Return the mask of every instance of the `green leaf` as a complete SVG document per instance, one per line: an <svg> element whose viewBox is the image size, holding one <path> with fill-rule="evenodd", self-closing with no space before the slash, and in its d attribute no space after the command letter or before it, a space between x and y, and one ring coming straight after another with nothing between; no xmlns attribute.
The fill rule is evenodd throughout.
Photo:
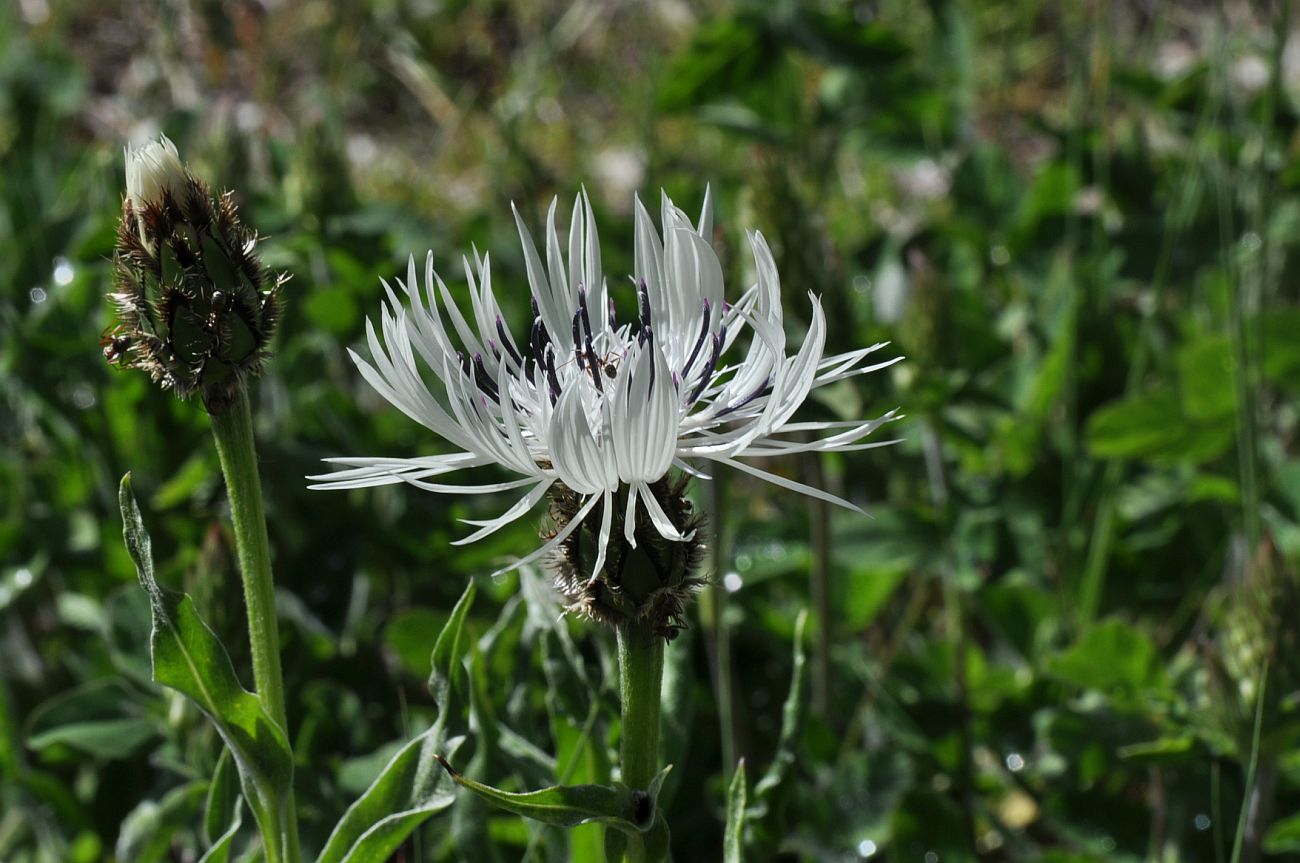
<svg viewBox="0 0 1300 863"><path fill-rule="evenodd" d="M1133 695L1164 682L1164 672L1156 648L1146 633L1121 620L1112 618L1102 622L1092 628L1075 644L1049 661L1048 669L1055 677L1073 685L1119 695Z"/></svg>
<svg viewBox="0 0 1300 863"><path fill-rule="evenodd" d="M116 859L135 863L159 863L168 858L174 839L192 823L206 794L207 782L195 781L174 789L165 795L161 801L145 801L132 810L123 822L115 848Z"/></svg>
<svg viewBox="0 0 1300 863"><path fill-rule="evenodd" d="M805 714L806 700L805 696L806 658L804 642L808 613L806 608L801 611L795 623L792 678L789 692L783 707L781 729L776 752L765 774L755 787L755 803L748 816L756 818L766 817L770 813L772 800L783 787L796 760L795 750Z"/></svg>
<svg viewBox="0 0 1300 863"><path fill-rule="evenodd" d="M671 767L667 767L654 778L646 791L631 788L621 783L556 786L530 792L508 792L478 782L459 773L440 755L438 761L456 783L494 806L552 826L571 827L591 822L605 823L629 834L647 832L654 826L658 793Z"/></svg>
<svg viewBox="0 0 1300 863"><path fill-rule="evenodd" d="M1265 835L1263 846L1265 851L1270 854L1300 853L1300 813L1275 821Z"/></svg>
<svg viewBox="0 0 1300 863"><path fill-rule="evenodd" d="M1260 355L1264 374L1272 381L1293 392L1300 377L1300 342L1294 336L1300 329L1300 309L1284 307L1273 307L1263 311L1254 325L1258 327L1262 336L1262 348Z"/></svg>
<svg viewBox="0 0 1300 863"><path fill-rule="evenodd" d="M27 745L35 751L63 747L98 758L121 759L130 757L143 745L159 734L156 723L144 717L131 715L127 709L133 700L126 688L116 681L99 681L80 686L43 703L34 710L27 721Z"/></svg>
<svg viewBox="0 0 1300 863"><path fill-rule="evenodd" d="M432 609L416 607L397 612L385 628L383 635L384 644L393 651L404 670L422 677L428 673L428 662L438 634L447 619L447 615Z"/></svg>
<svg viewBox="0 0 1300 863"><path fill-rule="evenodd" d="M205 843L210 846L215 845L230 822L238 818L239 803L238 774L229 750L223 749L216 766L209 788L204 811L202 830Z"/></svg>
<svg viewBox="0 0 1300 863"><path fill-rule="evenodd" d="M1181 400L1188 417L1195 421L1209 421L1232 418L1237 410L1237 394L1233 372L1235 366L1231 341L1225 334L1200 338L1182 347L1177 356Z"/></svg>
<svg viewBox="0 0 1300 863"><path fill-rule="evenodd" d="M742 863L744 854L744 830L746 815L747 784L745 776L745 763L743 757L738 763L728 790L726 821L724 831L724 863Z"/></svg>
<svg viewBox="0 0 1300 863"><path fill-rule="evenodd" d="M1165 737L1121 747L1118 751L1119 757L1124 760L1147 765L1167 765L1187 762L1194 748L1195 742L1191 736L1180 736L1176 737Z"/></svg>
<svg viewBox="0 0 1300 863"><path fill-rule="evenodd" d="M200 859L198 863L228 863L235 839L242 825L242 807L237 797L234 812L228 829L216 838L207 851Z"/></svg>
<svg viewBox="0 0 1300 863"><path fill-rule="evenodd" d="M388 763L371 785L349 808L330 835L316 863L384 863L411 832L429 817L451 805L455 796L439 786L432 766L438 750L443 746L452 690L461 652L460 643L465 620L475 595L475 585L470 581L438 637L432 652L433 669L430 686L438 706L438 714L433 726L404 746Z"/></svg>
<svg viewBox="0 0 1300 863"><path fill-rule="evenodd" d="M1197 423L1185 411L1178 393L1172 387L1162 387L1149 392L1115 401L1101 407L1090 415L1086 424L1086 441L1091 454L1100 458L1149 458L1153 460L1203 462L1218 456L1228 448L1233 439L1233 424L1226 421Z"/></svg>
<svg viewBox="0 0 1300 863"><path fill-rule="evenodd" d="M240 686L230 659L214 633L200 619L189 596L161 589L155 577L150 541L127 474L122 481L119 494L126 545L152 606L151 652L154 682L173 688L190 698L213 722L230 751L238 770L243 792L266 843L269 859L282 859L286 815L282 804L292 785L293 761L284 733L267 714L256 697Z"/></svg>

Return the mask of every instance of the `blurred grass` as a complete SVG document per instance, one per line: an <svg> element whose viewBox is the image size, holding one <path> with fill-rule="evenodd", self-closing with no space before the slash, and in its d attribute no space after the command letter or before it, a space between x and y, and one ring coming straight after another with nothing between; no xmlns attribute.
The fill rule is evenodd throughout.
<svg viewBox="0 0 1300 863"><path fill-rule="evenodd" d="M813 604L813 703L784 805L749 827L752 859L1022 860L1226 860L1247 786L1255 691L1270 660L1262 773L1273 771L1265 822L1243 838L1243 854L1300 854L1295 658L1278 646L1300 613L1276 630L1226 612L1262 584L1264 568L1294 582L1300 547L1297 131L1300 55L1285 4L864 2L660 4L381 0L357 4L20 0L0 13L0 696L0 860L106 860L136 806L210 774L217 750L198 717L147 684L141 641L147 615L119 536L114 489L129 468L151 519L163 579L192 589L237 657L241 614L214 454L199 409L161 396L137 376L111 373L98 354L124 141L166 131L203 176L236 190L271 264L294 274L276 358L255 398L285 637L308 845L315 844L373 769L369 754L409 733L431 712L420 659L466 579L533 541L527 522L484 544L454 549L459 519L499 505L388 489L325 496L304 490L324 455L431 453L443 446L370 393L345 356L379 301L379 282L431 247L446 276L470 244L492 251L505 313L517 322L527 308L509 201L536 225L552 195L593 192L608 273L631 270L631 192L653 201L660 186L690 210L711 182L719 205L717 242L733 291L747 279L742 230L759 227L773 242L794 321L806 316L805 290L823 294L837 350L888 338L909 362L837 389L808 413L850 418L905 407L900 447L776 466L790 475L819 470L830 487L870 506L874 519L826 514L735 475L716 499L719 584L686 658L689 744L670 813L678 860L718 858L732 758L759 776L777 745L796 612ZM484 706L546 753L569 733L543 719L543 652L507 580L490 584L472 622L492 681ZM92 717L155 729L145 748L123 755L82 736L41 737L50 702L119 675L128 693ZM563 842L493 819L485 853L563 860ZM612 698L606 638L578 621L564 627L604 703ZM444 822L434 821L415 859L455 859ZM538 779L537 763L498 756L494 781Z"/></svg>

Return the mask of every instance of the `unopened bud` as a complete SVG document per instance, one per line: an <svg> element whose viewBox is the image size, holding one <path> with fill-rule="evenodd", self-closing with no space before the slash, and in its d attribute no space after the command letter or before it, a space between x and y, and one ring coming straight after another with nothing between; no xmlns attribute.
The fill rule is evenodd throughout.
<svg viewBox="0 0 1300 863"><path fill-rule="evenodd" d="M125 148L127 190L115 253L116 286L110 297L119 317L104 337L105 357L115 366L145 369L158 384L184 398L199 392L209 412L223 411L249 377L258 375L280 312L280 288L287 276L268 274L255 253L257 234L242 224L230 192L217 197L182 164L175 145L165 137L139 148Z"/></svg>

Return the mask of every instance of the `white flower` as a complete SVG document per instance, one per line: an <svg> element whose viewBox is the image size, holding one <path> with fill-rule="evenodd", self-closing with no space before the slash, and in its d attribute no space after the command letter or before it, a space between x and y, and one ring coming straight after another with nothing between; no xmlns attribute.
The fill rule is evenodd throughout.
<svg viewBox="0 0 1300 863"><path fill-rule="evenodd" d="M174 194L186 182L186 171L173 142L164 135L157 141L152 141L140 147L134 148L129 145L124 149L127 197L139 208L151 203L157 204L162 201L165 192L170 191Z"/></svg>
<svg viewBox="0 0 1300 863"><path fill-rule="evenodd" d="M635 208L635 271L625 297L636 301L636 320L620 324L602 266L595 221L585 192L575 202L565 251L555 228L555 202L548 213L544 260L516 211L532 298L533 320L528 340L517 342L505 323L493 293L488 255L463 260L471 311L467 319L427 257L422 294L413 257L409 262L404 303L385 281L388 300L380 321L381 337L367 321L371 363L351 353L365 379L392 404L460 449L455 453L419 458L329 458L349 469L314 477L314 488L351 488L403 482L442 494L476 494L523 488L524 495L496 519L468 522L479 529L456 544L473 543L528 513L558 480L586 498L578 512L549 542L500 573L532 561L556 548L602 500L597 558L591 576L602 572L616 492L626 487L625 538L632 545L638 505L665 539L684 540L649 487L675 467L707 480L689 461L708 460L744 471L779 486L854 509L847 501L739 460L812 451L850 451L888 444L861 441L896 412L864 422L790 422L812 389L890 365L897 360L863 364L882 344L834 356L823 356L826 324L818 299L812 296L811 325L799 351L788 356L777 268L762 234L749 235L758 279L733 305L725 302L722 269L710 244L712 209L708 191L697 226L664 195L661 236L638 198ZM448 485L435 479L451 472L492 465L508 469L520 478L480 485ZM779 438L778 434L830 433L814 441ZM426 385L417 356L438 381L435 393Z"/></svg>

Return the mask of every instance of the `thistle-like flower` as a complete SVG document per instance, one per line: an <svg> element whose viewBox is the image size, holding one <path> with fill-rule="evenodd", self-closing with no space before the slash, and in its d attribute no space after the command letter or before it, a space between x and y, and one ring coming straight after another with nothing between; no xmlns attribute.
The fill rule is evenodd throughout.
<svg viewBox="0 0 1300 863"><path fill-rule="evenodd" d="M125 148L126 192L115 252L115 291L109 296L119 316L103 338L105 358L112 364L146 370L154 381L184 398L200 392L210 413L223 410L248 377L259 374L280 310L279 290L287 277L269 275L255 253L256 233L241 223L230 191L217 197L184 166L173 143L164 137L139 148Z"/></svg>
<svg viewBox="0 0 1300 863"><path fill-rule="evenodd" d="M524 488L524 495L496 519L467 522L479 528L456 543L475 542L527 514L550 493L553 524L543 545L497 574L549 555L570 608L608 622L648 618L657 632L670 638L680 627L685 600L702 583L696 574L701 550L680 473L708 479L692 462L709 461L748 473L782 487L854 509L847 501L740 460L813 451L850 451L888 444L862 441L896 412L865 422L791 422L811 390L892 364L865 362L881 345L824 357L826 322L817 297L811 297L811 323L800 350L788 356L777 268L762 234L749 235L758 280L732 304L724 299L723 273L712 246L712 201L707 193L696 225L664 195L661 236L639 199L635 207L635 271L624 294L636 317L621 323L602 267L595 220L585 192L575 202L565 251L549 208L544 261L516 210L531 295L532 323L527 340L516 340L504 321L492 288L489 256L462 260L471 302L468 318L426 257L423 294L413 257L401 287L406 302L384 281L388 297L378 328L367 322L372 363L352 354L365 380L395 406L460 449L455 453L418 458L335 458L348 469L314 477L314 488L350 488L402 483L443 494L479 494ZM436 479L452 472L488 466L504 467L519 478L479 485L450 485ZM417 355L438 383L434 392L425 384ZM812 441L780 436L830 433Z"/></svg>

